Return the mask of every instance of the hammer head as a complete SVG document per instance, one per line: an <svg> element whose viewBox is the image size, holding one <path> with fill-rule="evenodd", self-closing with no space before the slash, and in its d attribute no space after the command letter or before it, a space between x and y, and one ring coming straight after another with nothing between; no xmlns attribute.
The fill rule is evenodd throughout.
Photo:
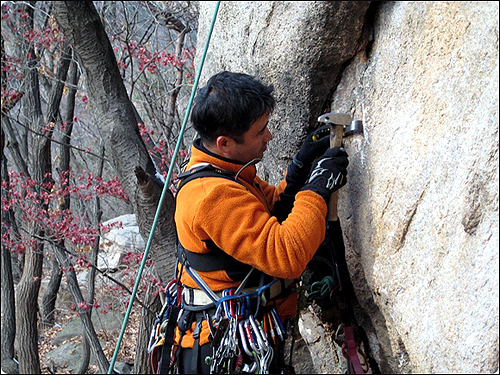
<svg viewBox="0 0 500 375"><path fill-rule="evenodd" d="M336 113L330 112L332 113L327 113L322 115L318 118L318 122L323 122L327 124L347 126L351 124L352 119L351 115L347 114Z"/></svg>
<svg viewBox="0 0 500 375"><path fill-rule="evenodd" d="M343 126L344 132L344 136L347 136L358 133L363 133L363 122L360 120L356 120L352 121L352 117L348 114L332 113L328 113L320 116L317 121L329 124L333 127L336 126Z"/></svg>

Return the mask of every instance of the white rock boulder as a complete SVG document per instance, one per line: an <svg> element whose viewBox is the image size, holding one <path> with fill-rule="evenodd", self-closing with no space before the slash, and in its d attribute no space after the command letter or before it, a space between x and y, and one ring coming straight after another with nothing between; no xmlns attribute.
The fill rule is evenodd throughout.
<svg viewBox="0 0 500 375"><path fill-rule="evenodd" d="M118 224L101 237L101 241L97 267L100 269L116 269L122 262L123 257L130 252L137 253L145 250L145 243L139 232L139 228L134 214L126 214L104 222L103 225L109 225L114 223Z"/></svg>

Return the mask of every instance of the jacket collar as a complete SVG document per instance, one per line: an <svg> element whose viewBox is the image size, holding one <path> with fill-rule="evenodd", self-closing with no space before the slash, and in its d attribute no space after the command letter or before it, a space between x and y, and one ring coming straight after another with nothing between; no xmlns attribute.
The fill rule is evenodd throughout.
<svg viewBox="0 0 500 375"><path fill-rule="evenodd" d="M200 139L195 139L191 148L191 157L187 165L186 170L190 169L193 166L202 163L210 163L224 170L239 174L238 177L250 183L253 181L256 175L256 168L254 164L246 166L241 162L223 157L212 152L205 147Z"/></svg>

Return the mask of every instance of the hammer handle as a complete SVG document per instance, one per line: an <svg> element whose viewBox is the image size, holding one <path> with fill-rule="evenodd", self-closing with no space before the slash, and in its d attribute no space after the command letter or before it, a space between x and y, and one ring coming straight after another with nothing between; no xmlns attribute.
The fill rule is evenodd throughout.
<svg viewBox="0 0 500 375"><path fill-rule="evenodd" d="M332 148L336 147L340 147L342 143L343 131L343 125L339 125L331 124L330 141L330 147ZM338 221L337 209L338 195L338 190L331 195L328 207L327 221Z"/></svg>

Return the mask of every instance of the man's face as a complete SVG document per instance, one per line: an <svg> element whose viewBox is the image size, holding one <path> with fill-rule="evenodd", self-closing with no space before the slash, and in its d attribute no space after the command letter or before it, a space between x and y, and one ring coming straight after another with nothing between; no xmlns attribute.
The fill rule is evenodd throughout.
<svg viewBox="0 0 500 375"><path fill-rule="evenodd" d="M273 138L267 126L269 119L269 114L268 112L253 123L247 132L243 136L243 143L233 143L232 154L232 159L245 163L247 163L257 158L261 160L267 147L267 143Z"/></svg>

